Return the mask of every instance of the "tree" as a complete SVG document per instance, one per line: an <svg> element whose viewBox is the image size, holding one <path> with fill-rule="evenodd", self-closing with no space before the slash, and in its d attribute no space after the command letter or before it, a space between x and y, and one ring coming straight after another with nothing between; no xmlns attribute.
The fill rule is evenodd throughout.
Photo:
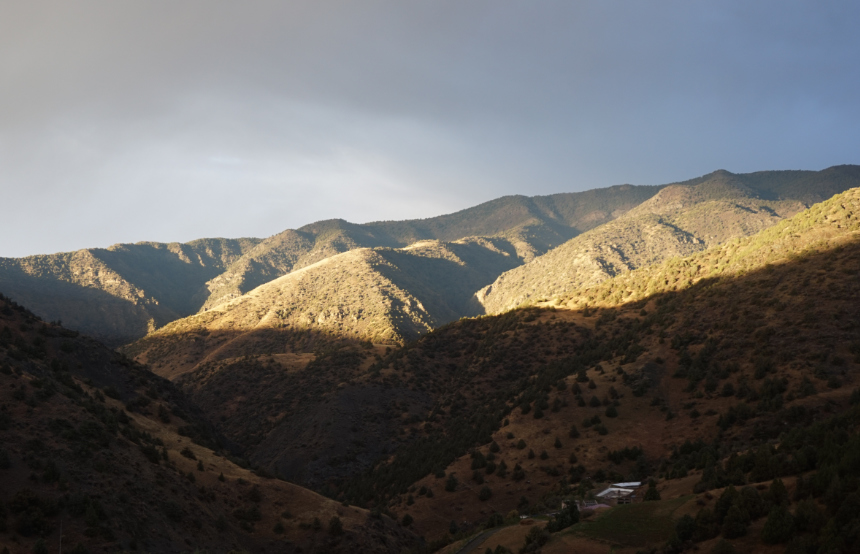
<svg viewBox="0 0 860 554"><path fill-rule="evenodd" d="M445 485L445 491L452 492L456 490L458 483L458 481L454 474L450 474L447 479Z"/></svg>
<svg viewBox="0 0 860 554"><path fill-rule="evenodd" d="M775 505L788 505L789 501L789 496L786 488L782 480L777 478L773 480L768 490L767 499Z"/></svg>
<svg viewBox="0 0 860 554"><path fill-rule="evenodd" d="M725 537L731 539L740 537L746 535L750 521L749 516L742 508L737 505L732 505L729 509L725 517L723 524L723 533Z"/></svg>
<svg viewBox="0 0 860 554"><path fill-rule="evenodd" d="M547 524L546 529L551 533L557 532L567 528L579 521L579 513L578 508L573 501L566 506L552 519Z"/></svg>
<svg viewBox="0 0 860 554"><path fill-rule="evenodd" d="M491 490L488 486L483 486L485 487L482 487L479 493L479 498L481 501L485 501L490 499L492 495L492 491Z"/></svg>
<svg viewBox="0 0 860 554"><path fill-rule="evenodd" d="M659 492L656 487L656 483L653 479L649 481L649 487L644 497L644 501L656 501L661 499Z"/></svg>
<svg viewBox="0 0 860 554"><path fill-rule="evenodd" d="M412 524L414 520L412 516L408 514L407 514L405 515L404 515L401 522L403 527L408 527Z"/></svg>
<svg viewBox="0 0 860 554"><path fill-rule="evenodd" d="M617 408L613 405L609 405L611 406L608 406L605 412L606 417L613 418L614 418L618 416Z"/></svg>
<svg viewBox="0 0 860 554"><path fill-rule="evenodd" d="M766 521L761 534L762 541L768 544L777 544L787 542L792 536L794 529L794 520L792 516L785 505L776 505L771 511Z"/></svg>
<svg viewBox="0 0 860 554"><path fill-rule="evenodd" d="M333 516L330 521L328 529L329 533L333 536L338 536L343 534L343 527L342 522L338 516Z"/></svg>
<svg viewBox="0 0 860 554"><path fill-rule="evenodd" d="M692 539L696 530L696 521L691 515L685 515L679 519L675 527L675 531L679 539L683 542L685 542Z"/></svg>

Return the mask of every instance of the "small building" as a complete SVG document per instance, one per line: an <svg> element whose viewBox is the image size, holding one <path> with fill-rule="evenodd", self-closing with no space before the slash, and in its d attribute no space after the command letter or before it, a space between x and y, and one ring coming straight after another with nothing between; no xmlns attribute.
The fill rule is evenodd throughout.
<svg viewBox="0 0 860 554"><path fill-rule="evenodd" d="M632 503L635 499L635 490L631 488L627 488L611 486L594 496L604 504L611 505L616 505Z"/></svg>

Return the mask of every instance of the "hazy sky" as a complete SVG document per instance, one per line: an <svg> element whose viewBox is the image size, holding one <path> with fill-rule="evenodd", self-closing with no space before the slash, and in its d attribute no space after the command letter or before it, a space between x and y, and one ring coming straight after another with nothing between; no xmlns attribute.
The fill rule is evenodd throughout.
<svg viewBox="0 0 860 554"><path fill-rule="evenodd" d="M18 256L145 240L184 241L207 236L266 236L320 219L340 217L355 222L435 216L507 194L544 194L628 183L655 184L691 178L714 170L815 169L860 161L860 2L796 1L505 1L433 0L357 1L57 1L21 0L0 2L0 256Z"/></svg>

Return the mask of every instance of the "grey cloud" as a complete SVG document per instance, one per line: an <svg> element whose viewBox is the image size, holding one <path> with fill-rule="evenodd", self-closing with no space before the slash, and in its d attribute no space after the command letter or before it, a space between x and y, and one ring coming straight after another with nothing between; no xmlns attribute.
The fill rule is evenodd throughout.
<svg viewBox="0 0 860 554"><path fill-rule="evenodd" d="M505 194L541 194L628 182L656 183L691 177L718 168L740 171L791 168L818 169L838 163L856 163L860 79L855 62L860 42L852 28L860 9L850 2L703 2L393 2L115 2L28 2L5 6L0 29L0 191L14 211L0 222L0 255L20 255L137 240L187 240L202 236L267 235L321 218L341 217L355 221L432 216Z"/></svg>

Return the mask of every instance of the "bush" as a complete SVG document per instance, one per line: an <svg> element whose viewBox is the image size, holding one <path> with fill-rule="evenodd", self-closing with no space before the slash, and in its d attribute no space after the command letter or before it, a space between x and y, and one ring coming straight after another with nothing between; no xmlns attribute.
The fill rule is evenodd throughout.
<svg viewBox="0 0 860 554"><path fill-rule="evenodd" d="M481 501L485 501L491 498L492 494L492 493L491 489L487 486L483 486L485 487L482 487L479 493L479 498Z"/></svg>
<svg viewBox="0 0 860 554"><path fill-rule="evenodd" d="M32 550L33 554L49 554L49 551L43 539L39 538L35 543Z"/></svg>
<svg viewBox="0 0 860 554"><path fill-rule="evenodd" d="M452 492L456 490L458 483L458 481L454 475L450 474L447 479L445 485L445 491Z"/></svg>
<svg viewBox="0 0 860 554"><path fill-rule="evenodd" d="M649 487L644 497L644 501L656 501L661 499L659 492L656 487L656 484L652 479L649 483Z"/></svg>
<svg viewBox="0 0 860 554"><path fill-rule="evenodd" d="M761 534L762 541L768 544L778 544L787 542L792 536L794 529L794 518L784 505L779 505L772 509L766 521Z"/></svg>
<svg viewBox="0 0 860 554"><path fill-rule="evenodd" d="M412 516L408 514L406 514L402 519L401 523L403 527L408 527L412 524L414 520Z"/></svg>
<svg viewBox="0 0 860 554"><path fill-rule="evenodd" d="M608 406L605 412L605 416L610 418L614 418L618 416L617 408L613 405L609 405L611 406Z"/></svg>
<svg viewBox="0 0 860 554"><path fill-rule="evenodd" d="M731 539L741 537L746 535L750 520L748 514L740 507L736 505L732 505L729 509L724 520L722 530L725 537Z"/></svg>
<svg viewBox="0 0 860 554"><path fill-rule="evenodd" d="M343 526L342 522L338 516L333 516L329 522L328 531L330 535L334 536L338 536L343 534ZM406 523L406 518L411 516L408 516L408 514L404 518L404 526L408 526L408 523Z"/></svg>

